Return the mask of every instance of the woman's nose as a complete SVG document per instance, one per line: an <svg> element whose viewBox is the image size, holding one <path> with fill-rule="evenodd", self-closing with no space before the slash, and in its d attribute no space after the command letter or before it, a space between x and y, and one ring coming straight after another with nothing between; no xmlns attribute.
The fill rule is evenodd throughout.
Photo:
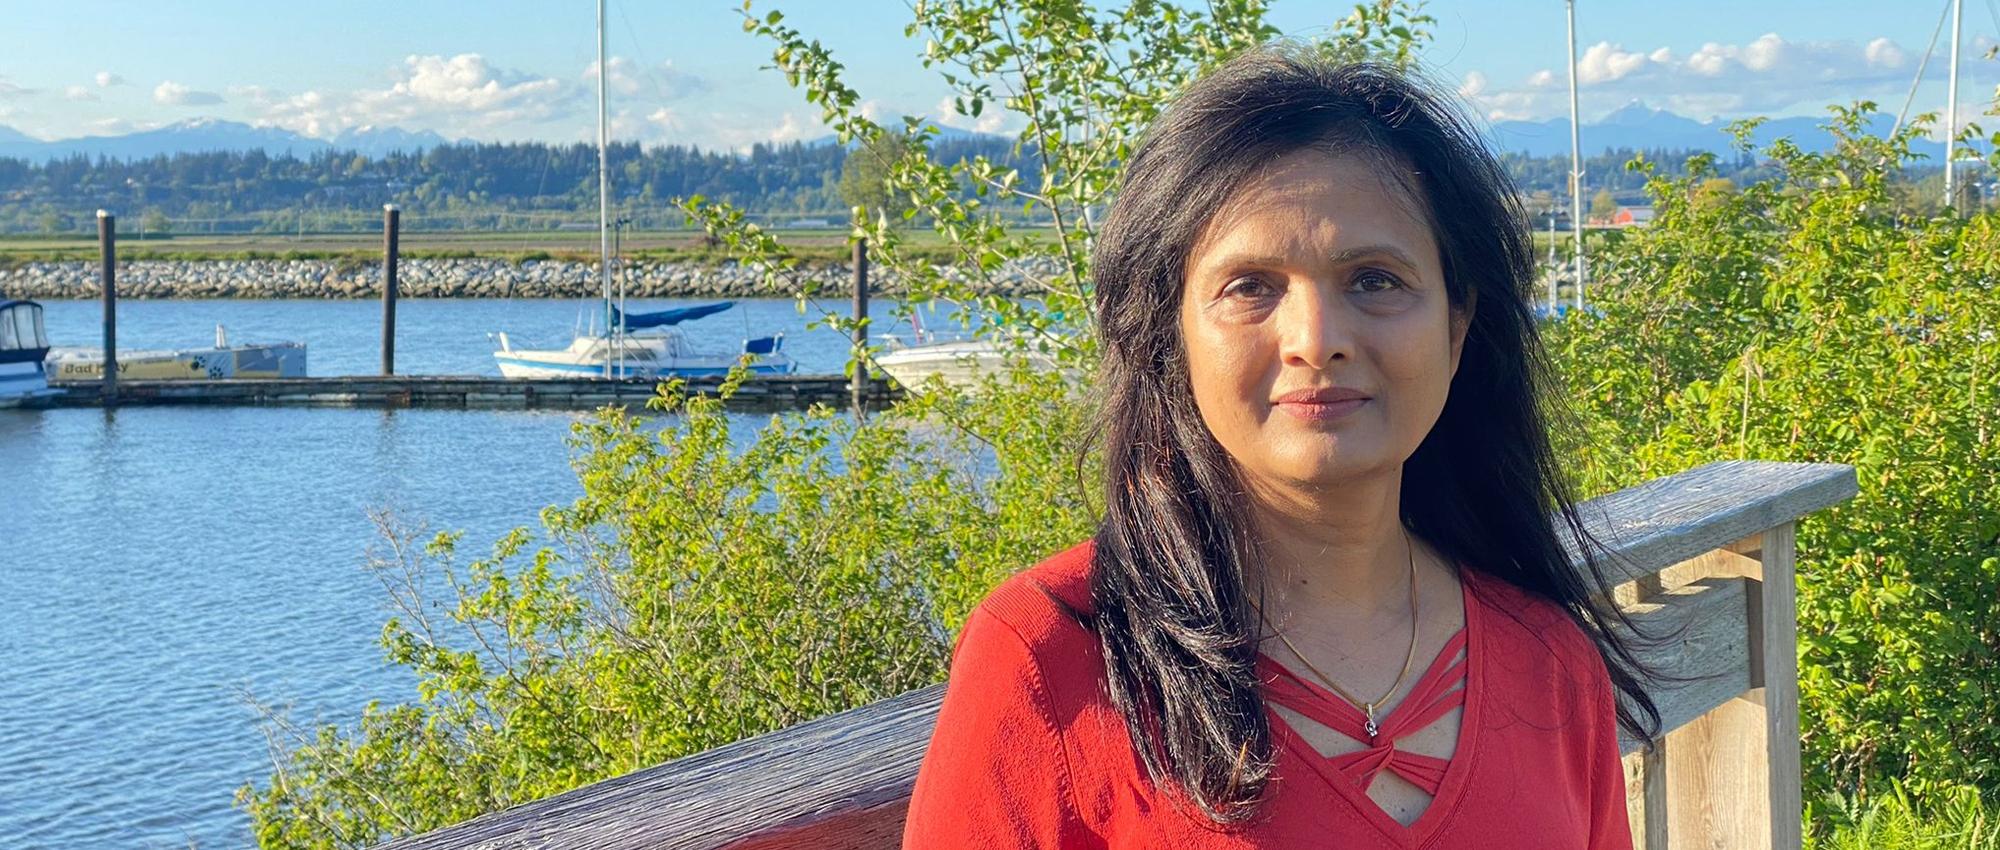
<svg viewBox="0 0 2000 850"><path fill-rule="evenodd" d="M1286 364L1318 369L1337 359L1351 359L1354 352L1354 336L1353 319L1339 298L1328 295L1329 288L1314 282L1290 287L1280 304L1275 318L1280 337L1281 357Z"/></svg>

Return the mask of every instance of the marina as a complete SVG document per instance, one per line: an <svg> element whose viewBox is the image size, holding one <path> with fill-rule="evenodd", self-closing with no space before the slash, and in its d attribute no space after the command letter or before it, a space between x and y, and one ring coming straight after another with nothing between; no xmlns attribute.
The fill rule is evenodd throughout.
<svg viewBox="0 0 2000 850"><path fill-rule="evenodd" d="M343 376L310 378L120 381L111 402L117 406L170 404L332 406L387 408L518 409L586 411L607 405L641 408L654 395L662 377L522 379L472 376ZM777 375L749 378L724 404L730 411L771 412L803 409L816 403L841 408L852 402L850 381L842 375ZM108 402L101 383L94 381L55 381L51 386L55 391L24 404L31 407L104 407ZM864 404L873 409L888 405L901 395L900 390L880 379L871 379L863 391ZM688 393L714 393L724 379L713 375L686 379Z"/></svg>

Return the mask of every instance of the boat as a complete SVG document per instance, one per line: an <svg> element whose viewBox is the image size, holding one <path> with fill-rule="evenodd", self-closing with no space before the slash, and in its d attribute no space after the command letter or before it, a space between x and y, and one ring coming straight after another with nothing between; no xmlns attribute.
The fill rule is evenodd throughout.
<svg viewBox="0 0 2000 850"><path fill-rule="evenodd" d="M608 159L607 74L598 73L598 148L600 264L599 272L606 323L604 332L577 333L567 347L560 349L516 349L504 331L491 336L499 343L493 355L504 378L651 378L722 376L739 360L746 360L749 370L758 375L780 375L795 372L795 363L781 352L783 333L746 339L739 353L713 353L694 350L684 334L670 326L730 308L732 301L646 313L625 314L622 280L617 304L613 303L611 285L610 199ZM598 0L598 69L606 68L604 0Z"/></svg>
<svg viewBox="0 0 2000 850"><path fill-rule="evenodd" d="M508 378L572 378L608 375L617 378L703 377L724 375L745 354L751 358L749 369L756 375L783 375L795 373L796 363L782 351L784 333L744 340L740 354L697 351L676 324L730 309L733 300L654 312L626 314L612 306L613 324L622 331L614 334L578 334L567 348L551 350L515 349L504 331L495 335L499 345L494 355L502 375Z"/></svg>
<svg viewBox="0 0 2000 850"><path fill-rule="evenodd" d="M304 343L293 342L230 344L224 326L216 325L214 347L165 350L119 350L117 354L117 374L122 380L254 379L301 378L307 375L307 350ZM45 365L49 376L58 381L85 381L102 379L104 371L104 353L102 348L57 347L49 350Z"/></svg>
<svg viewBox="0 0 2000 850"><path fill-rule="evenodd" d="M875 365L906 389L920 389L932 375L940 377L947 385L968 388L977 386L984 374L1004 374L1007 364L1007 352L1000 343L990 338L978 338L962 332L941 334L924 328L919 317L912 313L913 335L908 339L896 334L879 334L875 337L884 341L885 349L873 357ZM1032 350L1023 352L1032 367L1041 370L1055 369L1057 362L1052 354Z"/></svg>
<svg viewBox="0 0 2000 850"><path fill-rule="evenodd" d="M49 350L40 304L31 301L12 300L0 303L0 408L18 406L55 392L49 387L44 361Z"/></svg>

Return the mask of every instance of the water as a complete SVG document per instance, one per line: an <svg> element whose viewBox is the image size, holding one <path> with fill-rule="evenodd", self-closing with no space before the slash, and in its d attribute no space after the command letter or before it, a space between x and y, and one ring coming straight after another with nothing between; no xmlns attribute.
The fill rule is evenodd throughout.
<svg viewBox="0 0 2000 850"><path fill-rule="evenodd" d="M269 758L257 715L238 698L242 689L267 702L293 702L293 719L352 723L368 699L413 699L411 676L383 664L376 640L389 613L379 580L363 569L367 550L378 538L366 511L385 506L439 530L465 530L461 553L477 555L512 526L535 526L537 510L580 495L563 438L582 412L215 407L134 407L0 412L0 652L0 843L8 847L239 847L251 844L247 818L232 807L236 787L269 781ZM221 321L235 340L305 340L313 375L372 374L379 367L379 303L304 301L129 301L119 305L120 348L190 347L206 344ZM525 343L563 345L582 301L410 301L399 304L398 372L497 375L484 332L503 329ZM847 353L847 339L824 328L808 332L792 301L738 301L752 332L730 311L689 328L698 347L734 351L744 336L783 330L802 373L838 373ZM98 344L96 302L46 302L48 332L55 344ZM740 442L769 420L765 415L735 417ZM701 302L660 300L636 303L637 311ZM871 313L886 326L891 304L876 302Z"/></svg>

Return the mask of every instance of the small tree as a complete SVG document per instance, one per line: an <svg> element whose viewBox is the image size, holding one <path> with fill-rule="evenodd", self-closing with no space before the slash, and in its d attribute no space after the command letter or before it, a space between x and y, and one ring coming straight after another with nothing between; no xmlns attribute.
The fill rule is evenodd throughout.
<svg viewBox="0 0 2000 850"><path fill-rule="evenodd" d="M1609 190L1599 190L1592 198L1589 208L1589 216L1591 220L1599 222L1608 222L1616 215L1619 205Z"/></svg>
<svg viewBox="0 0 2000 850"><path fill-rule="evenodd" d="M924 154L921 150L911 150L921 146L921 141L910 136L883 134L852 149L843 162L838 187L839 197L850 207L861 207L900 221L904 211L912 207L907 196L897 191L890 179L895 164L907 156Z"/></svg>

